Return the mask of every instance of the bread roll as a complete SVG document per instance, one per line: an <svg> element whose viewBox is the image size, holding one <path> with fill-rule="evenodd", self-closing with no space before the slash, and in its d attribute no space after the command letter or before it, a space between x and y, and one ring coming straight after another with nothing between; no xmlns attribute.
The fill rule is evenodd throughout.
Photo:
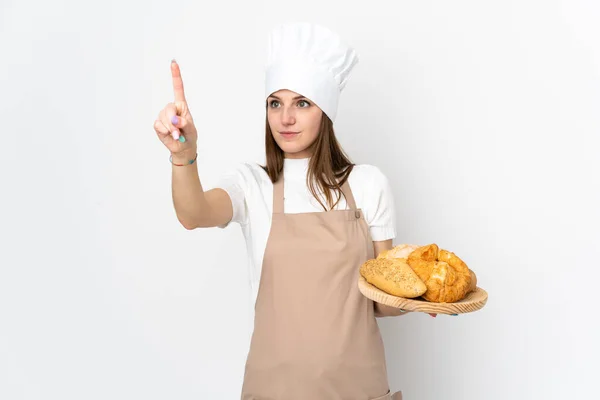
<svg viewBox="0 0 600 400"><path fill-rule="evenodd" d="M398 259L402 259L406 260L410 253L421 246L409 244L401 244L396 246L391 249L382 252L376 257L379 258Z"/></svg>
<svg viewBox="0 0 600 400"><path fill-rule="evenodd" d="M432 244L421 247L410 254L407 261L410 266L421 280L425 283L427 290L422 296L427 300L433 302L455 302L463 299L472 287L472 277L471 272L465 263L453 253L439 248L436 244Z"/></svg>
<svg viewBox="0 0 600 400"><path fill-rule="evenodd" d="M401 259L397 259L378 258L368 260L360 266L360 272L366 281L387 293L396 296L407 298L414 298L423 295L427 289L426 285L421 281L417 275L406 262Z"/></svg>
<svg viewBox="0 0 600 400"><path fill-rule="evenodd" d="M472 292L476 290L477 284L477 279L476 275L473 271L469 269L469 270L471 277L471 281L468 292Z"/></svg>

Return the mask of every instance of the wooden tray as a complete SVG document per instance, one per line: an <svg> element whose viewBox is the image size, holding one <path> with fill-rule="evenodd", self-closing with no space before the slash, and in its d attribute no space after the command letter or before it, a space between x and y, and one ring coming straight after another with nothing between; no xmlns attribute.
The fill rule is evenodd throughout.
<svg viewBox="0 0 600 400"><path fill-rule="evenodd" d="M368 283L363 276L359 274L358 287L362 294L366 297L374 301L393 307L411 311L441 314L463 314L473 312L479 310L484 307L487 301L488 295L484 289L477 287L475 291L471 292L463 299L457 302L451 303L438 303L426 301L420 297L413 299L394 296L387 293Z"/></svg>

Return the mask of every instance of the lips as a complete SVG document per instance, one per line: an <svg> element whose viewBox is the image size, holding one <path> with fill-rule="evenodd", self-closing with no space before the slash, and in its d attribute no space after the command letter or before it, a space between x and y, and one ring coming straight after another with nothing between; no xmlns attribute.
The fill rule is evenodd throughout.
<svg viewBox="0 0 600 400"><path fill-rule="evenodd" d="M280 132L280 137L287 140L295 139L299 132L287 131L282 131L284 132Z"/></svg>

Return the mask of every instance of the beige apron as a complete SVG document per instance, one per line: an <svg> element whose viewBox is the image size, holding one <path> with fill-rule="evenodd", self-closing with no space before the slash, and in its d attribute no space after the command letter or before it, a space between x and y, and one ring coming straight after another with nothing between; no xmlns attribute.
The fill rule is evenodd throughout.
<svg viewBox="0 0 600 400"><path fill-rule="evenodd" d="M389 390L383 343L375 317L373 302L362 295L357 287L358 269L363 262L374 256L372 240L361 210L357 210L352 192L347 181L342 187L349 209L286 215L283 209L283 173L273 188L273 215L271 228L265 251L258 294L255 307L255 324L246 365L241 399L249 400L401 400L401 392L391 394Z"/></svg>

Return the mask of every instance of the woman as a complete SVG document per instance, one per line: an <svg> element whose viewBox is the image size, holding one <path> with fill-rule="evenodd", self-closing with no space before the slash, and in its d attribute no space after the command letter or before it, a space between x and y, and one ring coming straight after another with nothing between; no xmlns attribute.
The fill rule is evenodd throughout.
<svg viewBox="0 0 600 400"><path fill-rule="evenodd" d="M197 133L186 103L179 67L174 61L171 65L176 100L162 110L154 126L159 138L171 152L174 206L179 220L187 229L228 226L230 222L240 223L247 243L255 311L254 326L241 396L243 400L273 399L278 400L401 399L401 392L393 394L389 390L383 344L375 317L401 315L403 311L375 303L361 295L357 287L358 269L363 262L390 248L395 234L395 220L392 194L386 177L373 165L352 165L337 142L333 128L339 96L353 67L359 61L354 50L342 43L337 35L323 27L304 23L282 25L272 32L266 76L266 165L243 164L235 171L224 176L217 187L204 192L195 166Z"/></svg>

